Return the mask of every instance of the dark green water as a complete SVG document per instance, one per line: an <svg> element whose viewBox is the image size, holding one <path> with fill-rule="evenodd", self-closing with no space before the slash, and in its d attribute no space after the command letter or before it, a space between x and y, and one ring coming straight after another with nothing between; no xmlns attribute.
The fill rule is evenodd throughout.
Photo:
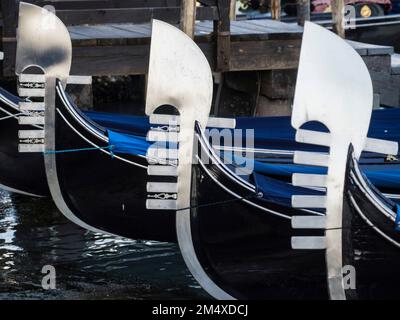
<svg viewBox="0 0 400 320"><path fill-rule="evenodd" d="M51 201L44 199L36 199L15 195L0 190L0 299L199 299L208 297L191 276L186 268L176 245L172 244L146 241L134 241L85 231L66 220L57 210ZM53 265L56 271L56 290L44 290L41 285L43 275L41 271L44 265Z"/></svg>

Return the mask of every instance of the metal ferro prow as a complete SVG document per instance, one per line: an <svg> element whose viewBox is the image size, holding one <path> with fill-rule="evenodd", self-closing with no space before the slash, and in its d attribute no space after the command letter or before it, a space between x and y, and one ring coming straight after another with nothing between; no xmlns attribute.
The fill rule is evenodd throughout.
<svg viewBox="0 0 400 320"><path fill-rule="evenodd" d="M54 113L55 83L56 79L61 80L65 87L71 65L72 47L68 31L61 21L52 13L45 9L28 3L20 2L17 35L16 66L16 73L18 77L18 92L21 97L34 97L35 101L25 101L19 103L19 110L25 114L19 118L19 124L23 125L27 124L39 126L45 125L45 105L48 106L47 111ZM19 135L25 139L20 140L19 152L43 152L45 148L44 140L51 144L51 138L45 139L45 132L52 132L48 129L55 121L47 122L47 130L20 130ZM49 113L46 118L53 118ZM37 141L41 143L31 143Z"/></svg>
<svg viewBox="0 0 400 320"><path fill-rule="evenodd" d="M326 196L292 196L292 206L299 208L326 208L326 217L296 216L292 218L292 228L325 229L325 237L292 237L292 249L326 249L327 276L330 299L346 299L343 281L342 226L343 196L346 170L349 147L352 146L355 158L359 158L363 150L387 154L397 154L397 143L367 138L373 103L373 91L371 79L367 68L359 54L345 41L333 33L315 24L307 22L304 29L291 124L297 131L295 141L329 147L329 155L310 152L294 152L294 163L327 167L328 175L294 174L292 183L297 186L318 187L327 188ZM310 121L318 121L327 127L330 133L324 133L301 129L301 126Z"/></svg>
<svg viewBox="0 0 400 320"><path fill-rule="evenodd" d="M28 3L20 2L17 36L16 73L18 75L22 74L24 70L31 66L35 66L41 68L45 74L46 78L56 78L62 81L65 86L70 71L72 55L72 45L68 30L55 14L43 8Z"/></svg>
<svg viewBox="0 0 400 320"><path fill-rule="evenodd" d="M39 109L44 112L44 148L40 151L55 150L56 141L55 128L56 108L55 104L56 94L56 80L61 81L65 89L70 70L72 55L72 43L67 28L55 14L43 8L20 1L17 38L16 71L21 83L29 84L28 86L42 91L36 93L36 97L43 98L43 103L20 106L20 109ZM47 179L52 198L60 211L71 221L84 228L94 232L103 232L88 225L75 216L70 210L62 197L57 174L56 153L50 154L44 154L44 160ZM42 74L27 74L23 72L31 67L36 67L42 70ZM20 92L32 94L32 91L24 91L19 88Z"/></svg>
<svg viewBox="0 0 400 320"><path fill-rule="evenodd" d="M177 177L177 183L173 187L161 184L148 184L148 190L170 191L176 193L176 198L148 199L146 204L148 209L176 210L176 224L178 243L185 262L192 274L204 289L216 298L231 299L232 297L219 288L207 275L197 258L194 248L191 234L190 219L192 165L194 142L194 128L196 120L204 128L206 127L212 102L213 82L211 69L205 56L193 40L180 30L166 23L157 20L153 20L146 103L146 114L150 116L150 123L156 125L163 125L169 130L163 135L152 130L147 137L156 142L154 146L149 148L148 158L150 162L148 170L149 175L159 176L168 175ZM180 114L167 116L154 113L158 107L165 105L174 106ZM178 148L172 149L157 147L160 142L167 142L178 143Z"/></svg>

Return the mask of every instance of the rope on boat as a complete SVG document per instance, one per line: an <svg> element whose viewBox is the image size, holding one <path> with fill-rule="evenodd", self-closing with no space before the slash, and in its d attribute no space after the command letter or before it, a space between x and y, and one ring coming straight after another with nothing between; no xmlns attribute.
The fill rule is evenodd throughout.
<svg viewBox="0 0 400 320"><path fill-rule="evenodd" d="M0 122L2 120L6 120L12 118L16 118L16 120L19 116L25 114L23 113L19 113L17 114L13 114L6 116L0 118Z"/></svg>
<svg viewBox="0 0 400 320"><path fill-rule="evenodd" d="M112 151L112 150L114 147L114 145L109 145L111 146L101 147L93 147L83 148L73 149L55 150L47 150L43 152L44 155L55 154L67 153L78 152L90 151L99 150L109 150L111 154L112 158L114 155Z"/></svg>
<svg viewBox="0 0 400 320"><path fill-rule="evenodd" d="M212 202L204 204L194 205L196 206L191 206L175 210L178 211L188 210L192 209L206 207L218 205L235 202L237 201L246 200L257 197L257 198L261 198L263 195L262 193L258 192L257 193L253 193L249 195L238 198L222 201Z"/></svg>

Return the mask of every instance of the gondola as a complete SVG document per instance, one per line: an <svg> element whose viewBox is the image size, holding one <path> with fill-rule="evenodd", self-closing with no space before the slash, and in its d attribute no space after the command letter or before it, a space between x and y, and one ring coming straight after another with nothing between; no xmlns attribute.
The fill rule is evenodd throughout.
<svg viewBox="0 0 400 320"><path fill-rule="evenodd" d="M24 124L29 118L29 111L23 110L24 106L30 105L29 99L21 99L0 87L0 188L15 193L37 197L44 197L49 195L49 191L46 179L42 155L38 153L19 152L19 144L24 144L28 142L32 142L32 139L41 139L44 137L27 137L26 134L32 130L43 130L43 124L39 123L32 123ZM119 132L132 131L138 134L142 133L144 135L148 127L148 122L144 117L126 116L121 116L109 113L90 111L82 112L75 106L76 111L95 127L103 126L108 128L117 130ZM71 106L73 103L67 93L63 92L64 96ZM126 126L127 118L130 126ZM21 110L20 105L23 106Z"/></svg>
<svg viewBox="0 0 400 320"><path fill-rule="evenodd" d="M148 164L148 143L144 137L136 137L106 129L89 121L72 105L65 94L65 84L71 64L71 43L67 29L55 15L49 14L47 23L56 31L49 34L48 28L42 28L42 8L26 3L20 3L19 31L17 47L16 71L19 76L19 89L24 89L20 93L41 98L44 103L44 140L25 147L30 149L32 155L36 151L43 157L47 181L51 195L56 205L65 216L80 226L94 232L103 232L135 239L147 239L165 241L176 241L176 236L174 231L175 213L172 209L168 213L146 208L146 194L147 172L153 167ZM44 72L40 74L24 73L27 69L32 70L33 65ZM127 147L134 148L135 154L119 153ZM92 149L99 151L88 154L77 151ZM174 178L166 176L163 182L167 182ZM37 104L32 104L29 108L36 108Z"/></svg>
<svg viewBox="0 0 400 320"><path fill-rule="evenodd" d="M28 154L17 152L20 141L17 133L19 128L22 132L29 127L17 127L16 118L2 122L3 136L1 134L3 151L1 155L4 159L1 168L0 183L7 189L24 194L46 196L48 192L41 155L36 153ZM264 166L263 170L277 178L287 180L292 170L292 150L300 146L294 142L293 130L289 130L288 119L284 118L276 119L260 119L240 118L236 120L238 129L257 128L256 133L254 150L245 149L244 152L254 152L261 163L271 163L284 166L289 163L289 170ZM138 135L145 135L150 125L147 117L117 116L111 114L89 113L89 119L82 114L78 114L92 126L96 128L96 123L109 128ZM378 158L370 157L365 161L370 168L364 168L368 175L370 170L372 175L382 170L395 172L391 169L400 162L396 160L385 163L384 157L380 156ZM14 115L21 111L16 106L18 99L4 91L0 93L0 98L8 99L9 103L5 103L4 108L10 108ZM383 120L382 113L377 110L376 114L378 130L374 131L372 136L379 138L386 136L382 127ZM397 185L391 187L387 188L385 183L383 191L398 195ZM68 96L64 93L66 103L73 105ZM269 128L276 128L277 134L270 129L264 130L265 125ZM376 186L380 188L381 179L376 179ZM28 141L36 138L29 137L21 141ZM79 113L79 109L75 107L75 113ZM389 130L392 138L394 130ZM393 113L389 109L386 114ZM277 174L277 172L285 173L285 175ZM376 164L379 166L370 167ZM393 181L397 181L394 176Z"/></svg>
<svg viewBox="0 0 400 320"><path fill-rule="evenodd" d="M52 197L61 212L72 221L89 230L97 232L105 232L135 239L139 238L168 241L176 241L175 228L175 203L178 195L169 195L168 191L175 187L174 182L179 171L175 160L167 155L165 159L158 152L162 152L151 147L145 138L120 133L105 129L91 122L76 110L65 94L64 87L70 64L70 44L66 29L56 16L51 16L58 35L54 42L60 47L56 54L51 56L51 64L41 55L28 51L39 44L46 45L41 39L48 37L47 31L32 27L35 21L40 24L41 8L21 2L20 7L19 32L16 69L19 76L20 87L38 88L44 92L45 111L44 145L33 144L44 159L47 180ZM157 129L166 127L162 124L163 115L150 115L151 128L147 139L156 139L166 133ZM40 66L45 75L23 74L27 66ZM184 56L190 56L191 50L198 54L198 49L190 47L190 51L175 57L176 52L170 53L169 59ZM148 181L148 174L162 175L161 183ZM211 91L212 83L206 82L203 88L206 96ZM182 39L183 45L187 46L187 39L179 30L177 34ZM157 210L163 207L162 203L169 203L170 207L165 211ZM79 150L95 149L99 151L88 154ZM153 100L149 94L146 104L151 104ZM163 26L162 22L155 22L156 30L158 25ZM47 48L37 48L41 52L46 52ZM160 164L172 164L160 169ZM208 121L208 117L208 112L203 118ZM176 29L168 26L168 30L172 29L176 33ZM187 192L185 187L179 194ZM35 30L35 35L31 34L30 30ZM159 42L163 37L157 37Z"/></svg>
<svg viewBox="0 0 400 320"><path fill-rule="evenodd" d="M102 226L102 219L98 219L101 211L95 204L95 199L101 194L97 187L106 195L110 195L106 189L117 184L123 189L133 190L129 183L122 183L122 177L130 177L128 167L132 170L136 186L143 179L139 178L147 166L148 143L142 138L120 134L104 128L93 123L77 110L76 106L71 103L66 94L61 80L56 80L54 88L55 94L54 103L49 102L46 107L46 112L51 114L45 118L49 123L45 133L52 135L47 140L56 145L45 146L45 160L53 158L50 168L54 168L54 160L57 164L57 176L53 170L48 170L49 181L54 180L60 185L50 182L56 201L60 201L59 206L72 220L79 220L83 226L92 225ZM39 62L43 64L42 57L33 56L37 61L26 61L27 56L23 54L25 46L36 47L30 43L36 39L23 31L32 27L26 25L24 20L20 18L20 35L25 37L18 42L17 59L21 81L24 77L22 72L24 68L22 63L33 65ZM147 212L145 208L132 205L126 205L121 200L125 191L118 190L122 196L105 197L100 206L104 207L104 211L113 212L112 216L118 212L125 217L130 215L124 215L126 208L135 207L135 212ZM37 6L21 4L22 17L34 16L37 12ZM129 144L131 155L122 157L117 154L121 151L121 141ZM96 148L98 152L90 154L68 152L87 149L85 148ZM138 199L142 199L145 188L138 187ZM57 26L62 29L59 34L63 34L64 27L58 19L54 18ZM86 212L91 212L86 224L81 221ZM85 174L91 172L93 180L81 179ZM69 41L67 36L60 44L60 48L64 48ZM67 73L70 60L66 60L63 71ZM115 203L111 202L110 206L105 206L109 198L115 199ZM110 150L112 145L119 145L118 149ZM75 207L72 208L72 200L67 200L73 198ZM138 203L137 199L133 198L132 203ZM57 112L51 111L52 104ZM69 57L70 52L63 55ZM112 225L112 223L104 223L104 225ZM126 232L122 232L123 235L128 236ZM126 229L131 228L127 223ZM111 233L112 228L106 230ZM55 68L53 65L46 68ZM20 55L24 59L18 59ZM67 74L61 74L65 78ZM143 226L137 228L143 230ZM54 123L51 116L55 118ZM115 223L121 225L120 221ZM119 231L114 233L122 234ZM28 20L30 24L33 20Z"/></svg>
<svg viewBox="0 0 400 320"><path fill-rule="evenodd" d="M223 165L201 134L201 128L197 124L196 133L208 164L204 164L201 159L193 171L190 208L184 212L177 212L177 225L178 241L187 266L197 280L213 297L221 299L349 299L398 298L399 281L396 276L400 261L397 232L394 221L397 214L397 205L387 199L369 184L358 168L358 160L362 151L369 142L366 138L371 111L364 107L369 104L372 110L372 84L367 70L360 57L338 37L315 25L307 23L305 29L292 120L292 124L297 130L296 140L330 147L329 156L313 153L295 152L295 163L327 167L327 175L294 174L293 184L306 189L295 190L272 184L269 180L256 174L252 174L252 181L242 181ZM316 89L324 89L326 94L337 92L329 84L336 83L339 76L348 93L345 97L340 95L342 90L327 103L323 96L308 94ZM329 127L329 133L323 134L302 129L302 125L309 121L319 121ZM396 144L382 141L374 146L376 153L398 148ZM292 210L281 210L285 191L292 195ZM318 62L331 55L331 66ZM341 71L336 63L348 62L347 68ZM272 198L265 197L271 193L271 188L277 192ZM314 187L325 188L326 192L316 191Z"/></svg>
<svg viewBox="0 0 400 320"><path fill-rule="evenodd" d="M19 109L20 98L0 88L0 97L2 118L1 123L1 167L0 184L2 189L30 196L48 196L49 194L43 166L43 159L37 154L31 157L28 153L18 153L18 145L20 141L18 135L18 130L41 128L41 125L28 125L22 126L18 124L18 116L24 116L24 112ZM254 150L264 173L283 180L289 181L293 170L300 170L293 167L293 150L302 146L295 141L295 131L290 127L290 117L274 117L248 118L236 118L236 128L244 130L249 127L254 128L256 133ZM111 113L88 111L81 113L76 105L71 100L66 92L64 92L65 100L82 117L93 126L100 125L101 127L145 137L150 127L147 116L118 115ZM395 171L398 160L394 159L387 161L380 155L368 155L361 160L363 170L377 187L382 191L393 194L396 198L398 192ZM387 109L373 111L370 136L380 138L390 138L396 140L400 134L394 122L400 115L400 109ZM251 150L241 147L242 151L249 153ZM319 149L315 146L311 146L314 151ZM304 167L305 172L311 169ZM382 177L387 177L383 181ZM387 174L390 171L392 175Z"/></svg>
<svg viewBox="0 0 400 320"><path fill-rule="evenodd" d="M173 230L174 216L167 213L148 212L142 200L146 192L147 161L144 154L129 156L121 157L109 149L111 137L123 136L92 123L79 121L83 118L70 104L64 90L71 63L72 46L67 29L55 15L49 14L47 23L57 31L49 34L48 28L41 28L42 8L26 3L20 3L19 32L17 47L16 71L19 76L19 88L29 88L29 95L41 98L44 103L44 141L30 145L31 151L37 150L42 158L51 195L56 205L65 216L83 228L96 232L115 234L125 237L170 241L174 240ZM44 74L24 74L25 69L34 66L40 68ZM68 152L66 151L93 148L100 150L89 154L82 152ZM139 148L147 141L138 139ZM28 94L23 89L19 94ZM45 51L49 54L40 54Z"/></svg>
<svg viewBox="0 0 400 320"><path fill-rule="evenodd" d="M334 205L321 206L324 189L333 190L331 184L324 185L318 177L311 185L304 185L304 176L297 175L293 185L255 173L243 174L242 167L234 163L225 165L202 131L206 125L211 104L212 88L212 76L207 62L200 50L188 37L172 26L154 20L147 89L146 110L151 126L146 140L102 128L93 124L77 113L75 109L65 98L64 86L70 63L70 48L58 51L59 55L52 56L54 65L44 63L40 56L23 54L27 47L34 48L30 41L47 35L36 32L34 36L27 31L27 17L38 14L37 7L21 3L24 18L19 21L20 36L17 49L17 71L21 79L40 79L45 85L45 134L44 159L47 178L53 199L63 214L79 225L92 231L116 234L128 237L173 241L177 240L187 266L199 283L214 297L227 299L236 298L331 298L374 297L378 295L376 287L369 287L370 282L387 285L387 275L398 267L397 248L378 232L383 226L372 227L369 223L366 231L358 224L351 224L359 215L355 209L361 207L366 188L360 190L349 172L355 172L361 151L365 146L363 138L350 137L347 145L336 142L337 156L329 164L328 175L342 187L333 192ZM362 110L371 103L372 89L368 72L358 55L346 47L346 52L352 57L349 72L359 67L362 71L356 73L363 80L360 87L366 90L364 97L357 95L348 104ZM333 43L340 48L344 44L328 32L307 23L303 48L313 48L314 35L328 43L328 52ZM357 238L369 233L372 235L361 246L376 246L378 254L393 252L388 260L356 259ZM359 268L364 276L357 288L344 288L342 270L347 264ZM354 129L357 134L366 135L370 116L366 110L366 116L360 117L350 112L347 116L355 121ZM386 154L397 154L397 148L391 143L373 140L369 148L373 151ZM22 76L27 65L42 66L45 78ZM299 134L297 141L316 144L307 131L299 130L302 122L292 120ZM54 16L59 41L66 41L67 32L58 19ZM384 203L393 211L394 205L374 189L382 203L370 203L375 206ZM326 133L318 133L316 141L327 147ZM327 155L315 154L306 164L316 165L315 159L326 159ZM362 209L369 222L374 221L372 210ZM93 148L99 151L88 156L77 151ZM299 164L303 154L294 153L294 161ZM396 288L396 280L390 279L390 288ZM313 196L309 198L295 197L288 203L293 195ZM307 87L295 89L305 94ZM177 239L173 234L176 222ZM337 166L332 175L331 166ZM175 46L169 46L172 38ZM382 267L378 274L376 266ZM193 163L193 154L198 161ZM373 211L381 218L379 211Z"/></svg>
<svg viewBox="0 0 400 320"><path fill-rule="evenodd" d="M45 177L45 173L43 159L40 154L24 154L18 152L18 133L19 129L25 130L34 128L38 129L42 127L41 125L19 125L18 120L18 116L20 115L19 106L20 99L9 93L0 87L0 98L2 119L0 123L0 188L14 192L32 196L42 196L49 193Z"/></svg>

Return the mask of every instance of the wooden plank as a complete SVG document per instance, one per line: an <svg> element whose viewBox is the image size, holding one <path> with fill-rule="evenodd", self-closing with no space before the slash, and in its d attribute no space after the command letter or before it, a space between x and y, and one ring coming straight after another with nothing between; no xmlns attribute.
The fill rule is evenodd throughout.
<svg viewBox="0 0 400 320"><path fill-rule="evenodd" d="M69 31L71 38L76 39L91 39L90 36L91 35L84 34L86 33L80 32L79 28L78 30L70 30L69 28Z"/></svg>
<svg viewBox="0 0 400 320"><path fill-rule="evenodd" d="M87 46L76 45L76 41L73 41L73 54L71 74L80 75L110 75L145 74L147 71L147 67L149 55L150 39L145 39L147 43L143 44L126 45L100 46L97 45ZM229 66L231 71L252 70L296 69L298 65L298 60L300 51L301 39L285 40L274 40L236 41L233 37L231 45L231 53ZM208 60L213 70L216 70L213 41L199 42L198 43Z"/></svg>
<svg viewBox="0 0 400 320"><path fill-rule="evenodd" d="M175 7L180 6L180 0L117 0L51 0L31 0L27 2L29 2L41 6L47 5L51 5L60 10L70 9L96 9L100 8L104 9L111 8L133 8L156 7Z"/></svg>
<svg viewBox="0 0 400 320"><path fill-rule="evenodd" d="M153 18L162 20L168 22L178 23L180 20L180 7L169 7L167 8L140 8L108 9L94 9L72 10L57 10L57 15L67 26L74 25L87 24L92 25L96 24L117 23L143 23L151 21ZM217 20L219 17L217 9L214 7L199 7L197 10L197 18L200 20Z"/></svg>
<svg viewBox="0 0 400 320"><path fill-rule="evenodd" d="M3 76L15 76L15 64L16 44L15 37L16 39L17 16L17 0L1 0L2 17L3 21L2 32L2 50L4 53L4 60L2 61L3 71Z"/></svg>
<svg viewBox="0 0 400 320"><path fill-rule="evenodd" d="M284 69L294 69L298 67L298 62L300 53L301 39L295 40L277 40L255 41L244 41L238 42L232 41L231 46L231 52L230 71L249 70L261 70Z"/></svg>
<svg viewBox="0 0 400 320"><path fill-rule="evenodd" d="M79 75L89 74L94 76L109 75L145 74L147 71L148 60L150 47L147 45L137 45L133 46L116 46L74 47L73 54L71 73Z"/></svg>
<svg viewBox="0 0 400 320"><path fill-rule="evenodd" d="M254 23L253 24L251 20L247 21L235 21L231 22L231 33L232 35L241 34L254 34L267 33L268 31L265 27Z"/></svg>
<svg viewBox="0 0 400 320"><path fill-rule="evenodd" d="M94 76L109 75L126 75L145 74L147 71L149 56L150 44L145 45L123 46L104 46L100 47L96 46L92 47L74 47L73 51L73 55L71 73L78 75L85 75L89 74ZM211 43L199 43L200 47L207 57L212 68L214 68L213 53L214 51Z"/></svg>
<svg viewBox="0 0 400 320"><path fill-rule="evenodd" d="M230 69L230 14L230 0L218 0L219 20L214 22L214 30L216 37L216 51L217 71L226 71Z"/></svg>
<svg viewBox="0 0 400 320"><path fill-rule="evenodd" d="M394 48L390 46L375 45L371 44L363 43L355 41L347 40L347 41L359 54L364 56L369 55L367 56L374 55L390 55L394 53Z"/></svg>
<svg viewBox="0 0 400 320"><path fill-rule="evenodd" d="M160 19L160 20L177 22L179 19L179 13L180 9L177 7L172 8L143 8L135 9L137 8L115 9L96 9L74 10L58 10L57 15L67 26L86 24L92 25L110 23L125 23L129 22L134 23L141 23L148 22L153 18Z"/></svg>
<svg viewBox="0 0 400 320"><path fill-rule="evenodd" d="M82 26L80 29L79 33L84 35L93 39L112 39L127 38L140 36L140 34L135 34L131 32L121 29L113 28L112 26L106 25L98 25L94 26Z"/></svg>
<svg viewBox="0 0 400 320"><path fill-rule="evenodd" d="M145 74L147 71L150 43L142 45L122 46L114 46L74 47L71 73L78 75L110 75ZM300 50L301 39L287 41L283 40L247 41L242 41L238 42L232 41L231 46L230 71L251 70L290 69L297 69ZM214 44L211 42L197 43L207 58L213 70L216 70L214 55Z"/></svg>
<svg viewBox="0 0 400 320"><path fill-rule="evenodd" d="M115 28L121 28L127 31L129 31L136 34L139 34L144 37L151 37L151 25L147 23L145 24L132 24L127 23L123 24L110 24Z"/></svg>
<svg viewBox="0 0 400 320"><path fill-rule="evenodd" d="M304 30L296 24L294 23L288 23L277 21L265 19L266 20L255 20L247 21L253 24L255 24L264 28L269 32L277 32L281 33L290 32L301 32Z"/></svg>

